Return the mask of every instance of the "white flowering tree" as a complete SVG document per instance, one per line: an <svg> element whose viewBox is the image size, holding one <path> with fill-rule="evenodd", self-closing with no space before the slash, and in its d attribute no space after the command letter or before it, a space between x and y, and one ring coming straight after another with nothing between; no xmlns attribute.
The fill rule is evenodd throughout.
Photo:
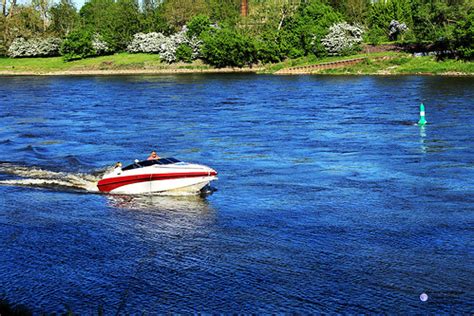
<svg viewBox="0 0 474 316"><path fill-rule="evenodd" d="M58 56L61 43L61 39L52 37L48 38L34 38L29 40L19 37L14 40L10 46L8 50L8 55L13 58L22 57L39 57Z"/></svg>
<svg viewBox="0 0 474 316"><path fill-rule="evenodd" d="M103 55L107 54L111 52L111 50L108 44L107 43L99 33L95 33L92 38L92 47L95 51L95 54L98 55Z"/></svg>
<svg viewBox="0 0 474 316"><path fill-rule="evenodd" d="M397 40L397 39L399 35L403 35L408 29L407 25L405 23L401 23L395 20L392 20L389 25L389 36L390 40Z"/></svg>
<svg viewBox="0 0 474 316"><path fill-rule="evenodd" d="M170 36L166 36L161 33L152 32L150 33L138 33L134 35L133 39L127 48L127 51L134 53L152 53L159 54L161 59L169 63L175 62L179 56L176 55L178 48L182 45L190 46L191 52L191 58L195 59L199 56L199 52L201 41L195 37L189 38L186 33L186 28L183 28L183 30Z"/></svg>
<svg viewBox="0 0 474 316"><path fill-rule="evenodd" d="M342 55L350 53L358 48L358 45L362 43L363 39L362 37L364 30L361 26L357 25L351 25L345 22L335 24L330 27L329 32L321 41L322 44L325 48L329 55Z"/></svg>

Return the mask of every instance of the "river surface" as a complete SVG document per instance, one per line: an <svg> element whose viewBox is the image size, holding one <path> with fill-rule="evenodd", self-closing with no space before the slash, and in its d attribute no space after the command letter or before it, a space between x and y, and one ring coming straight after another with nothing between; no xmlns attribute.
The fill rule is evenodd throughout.
<svg viewBox="0 0 474 316"><path fill-rule="evenodd" d="M426 77L409 76L383 77L226 75L131 76L113 77L0 77L0 294L15 304L23 304L35 312L58 312L122 314L178 312L229 313L293 312L298 313L350 313L473 314L474 302L474 78ZM127 164L136 159L145 159L153 148L161 155L209 165L219 172L219 180L212 185L217 190L207 197L115 196L96 193L95 181L117 160ZM423 128L417 126L420 102L425 102L428 125ZM420 300L421 293L427 293L427 301Z"/></svg>

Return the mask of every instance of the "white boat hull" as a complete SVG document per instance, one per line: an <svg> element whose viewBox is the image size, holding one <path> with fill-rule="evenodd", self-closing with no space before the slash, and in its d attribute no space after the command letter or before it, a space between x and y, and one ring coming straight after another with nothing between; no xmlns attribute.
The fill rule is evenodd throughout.
<svg viewBox="0 0 474 316"><path fill-rule="evenodd" d="M217 180L217 172L206 166L181 162L173 158L166 158L155 161L148 161L138 162L123 169L118 169L106 174L98 183L98 187L101 192L115 194L184 194L196 194L213 180Z"/></svg>
<svg viewBox="0 0 474 316"><path fill-rule="evenodd" d="M162 193L171 194L197 194L207 185L213 180L218 179L215 177L200 177L198 178L190 178L167 180L150 181L126 185L110 191L111 194L164 194Z"/></svg>

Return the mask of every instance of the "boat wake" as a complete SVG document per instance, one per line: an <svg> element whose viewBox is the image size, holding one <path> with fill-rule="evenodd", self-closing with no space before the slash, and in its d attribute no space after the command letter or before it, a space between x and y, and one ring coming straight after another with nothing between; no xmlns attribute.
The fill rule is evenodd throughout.
<svg viewBox="0 0 474 316"><path fill-rule="evenodd" d="M38 187L63 190L67 190L87 192L98 192L97 182L107 170L98 171L98 172L90 174L86 173L75 173L59 172L43 169L36 167L19 165L12 163L4 163L0 162L0 176L4 175L11 176L6 179L0 178L0 185L19 186ZM15 177L12 179L8 179L11 177Z"/></svg>

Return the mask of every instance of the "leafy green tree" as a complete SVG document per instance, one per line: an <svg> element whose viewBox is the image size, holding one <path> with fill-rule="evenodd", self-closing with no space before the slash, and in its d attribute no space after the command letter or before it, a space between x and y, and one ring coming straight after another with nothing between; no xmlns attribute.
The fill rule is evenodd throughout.
<svg viewBox="0 0 474 316"><path fill-rule="evenodd" d="M115 29L118 22L116 16L116 5L114 0L90 0L83 5L79 12L83 26L82 29L86 29L88 33L99 32L103 36L110 45L113 50L117 49L118 44L116 41Z"/></svg>
<svg viewBox="0 0 474 316"><path fill-rule="evenodd" d="M32 4L35 8L40 14L43 24L43 32L45 32L47 28L49 21L49 11L52 4L52 0L32 0Z"/></svg>
<svg viewBox="0 0 474 316"><path fill-rule="evenodd" d="M199 38L203 33L208 32L211 28L211 22L208 16L202 15L198 15L194 17L187 23L187 34L191 39L193 36Z"/></svg>
<svg viewBox="0 0 474 316"><path fill-rule="evenodd" d="M260 62L267 63L271 63L283 61L287 57L290 50L289 45L281 36L282 33L276 29L272 30L268 29L266 31L256 37L255 43L257 50L257 58Z"/></svg>
<svg viewBox="0 0 474 316"><path fill-rule="evenodd" d="M251 38L240 34L233 29L226 27L227 28L215 29L202 35L203 45L200 51L205 62L217 67L242 67L245 65L250 65L256 61L256 48L254 43Z"/></svg>
<svg viewBox="0 0 474 316"><path fill-rule="evenodd" d="M119 50L125 49L126 47L133 37L133 35L141 31L139 5L137 0L117 0L114 9L113 14L115 22L112 29L112 36L113 42Z"/></svg>
<svg viewBox="0 0 474 316"><path fill-rule="evenodd" d="M207 14L211 19L212 21L221 22L225 22L234 25L237 21L239 17L240 11L240 0L208 0L208 7Z"/></svg>
<svg viewBox="0 0 474 316"><path fill-rule="evenodd" d="M330 26L343 20L342 15L334 10L332 7L318 0L311 0L301 5L298 11L283 27L283 31L281 35L282 46L289 47L288 57L298 57L310 54L321 56L325 54L324 46L321 44L321 40L328 32Z"/></svg>
<svg viewBox="0 0 474 316"><path fill-rule="evenodd" d="M31 6L15 6L15 14L6 16L0 15L0 55L6 55L7 51L11 44L16 38L21 37L27 39L41 35L43 31L43 23L39 13Z"/></svg>
<svg viewBox="0 0 474 316"><path fill-rule="evenodd" d="M408 28L408 32L405 36L406 38L410 38L410 33L409 33L413 26L412 11L410 0L389 0L387 1L381 1L375 2L369 7L368 16L368 37L370 42L376 43L389 40L389 29L390 23L394 20L405 24Z"/></svg>
<svg viewBox="0 0 474 316"><path fill-rule="evenodd" d="M79 25L79 15L71 0L61 0L60 2L52 6L50 10L51 22L49 26L49 31L61 37L66 35Z"/></svg>
<svg viewBox="0 0 474 316"><path fill-rule="evenodd" d="M154 32L160 32L164 34L170 34L171 32L170 28L162 11L163 6L161 1L155 0L142 0L142 10L140 18L141 32L147 33Z"/></svg>
<svg viewBox="0 0 474 316"><path fill-rule="evenodd" d="M4 15L0 15L0 56L5 56L7 52L8 47L6 45L4 36L5 32L6 22L6 18Z"/></svg>
<svg viewBox="0 0 474 316"><path fill-rule="evenodd" d="M40 13L31 6L17 6L15 9L15 14L10 16L4 17L3 22L3 26L4 30L3 35L3 44L5 48L8 48L15 38L20 37L27 39L40 36L43 34L43 22L41 18Z"/></svg>
<svg viewBox="0 0 474 316"><path fill-rule="evenodd" d="M463 2L442 0L434 0L427 2L423 0L411 0L413 19L413 30L418 42L427 42L436 43L440 49L448 48L453 40L453 33L457 25L456 21L463 20L466 16L466 11L463 5Z"/></svg>
<svg viewBox="0 0 474 316"><path fill-rule="evenodd" d="M161 8L163 15L170 26L172 30L176 31L180 29L189 21L195 16L200 14L207 15L209 14L208 6L206 0L165 0Z"/></svg>
<svg viewBox="0 0 474 316"><path fill-rule="evenodd" d="M457 51L460 57L466 59L470 60L474 59L474 9L471 9L469 13L466 18L458 21L454 33L454 47Z"/></svg>
<svg viewBox="0 0 474 316"><path fill-rule="evenodd" d="M92 44L93 34L90 30L77 30L68 34L62 44L60 52L64 59L64 60L68 61L90 57L96 55L95 51Z"/></svg>
<svg viewBox="0 0 474 316"><path fill-rule="evenodd" d="M193 51L191 47L185 43L181 43L176 50L176 60L178 61L182 61L187 63L191 63L193 59Z"/></svg>

